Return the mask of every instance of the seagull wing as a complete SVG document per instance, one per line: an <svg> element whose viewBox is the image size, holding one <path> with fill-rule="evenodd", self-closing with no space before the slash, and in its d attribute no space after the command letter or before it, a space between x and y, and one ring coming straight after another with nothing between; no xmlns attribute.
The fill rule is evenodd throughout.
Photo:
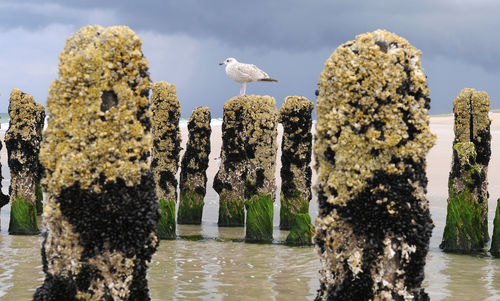
<svg viewBox="0 0 500 301"><path fill-rule="evenodd" d="M252 82L260 80L265 78L269 78L268 74L261 70L259 68L252 64L245 64L241 63L236 66L239 73L240 72L245 77L247 82Z"/></svg>

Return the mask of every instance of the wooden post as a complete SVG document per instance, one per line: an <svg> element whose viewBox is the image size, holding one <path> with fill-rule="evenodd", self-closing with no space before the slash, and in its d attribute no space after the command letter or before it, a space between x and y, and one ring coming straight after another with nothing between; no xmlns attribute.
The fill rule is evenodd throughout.
<svg viewBox="0 0 500 301"><path fill-rule="evenodd" d="M85 26L67 40L65 48L60 55L59 76L50 86L47 107L49 116L40 151L40 159L46 171L42 184L47 195L43 216L46 222L42 252L42 260L45 277L43 285L36 290L33 300L150 300L146 276L147 266L159 242L155 233L158 219L158 200L155 193L153 176L148 159L152 142L148 94L151 87L147 61L142 54L140 38L126 26L116 26L105 28L98 26Z"/></svg>
<svg viewBox="0 0 500 301"><path fill-rule="evenodd" d="M204 204L204 199L206 192L206 187L207 177L206 172L209 162L211 125L210 124L211 118L210 109L207 107L198 107L193 110L190 120L188 122L189 137L181 164L180 181L180 197L178 213L178 224L201 224Z"/></svg>
<svg viewBox="0 0 500 301"><path fill-rule="evenodd" d="M320 284L317 300L428 300L427 295L421 285L424 275L424 266L433 225L425 193L427 181L425 171L426 155L436 139L429 131L428 111L430 100L425 75L420 63L421 53L404 39L386 31L378 30L374 32L358 35L355 40L339 46L327 61L319 80L317 104L317 121L314 151L317 162L319 214L316 224L315 244L322 261Z"/></svg>
<svg viewBox="0 0 500 301"><path fill-rule="evenodd" d="M463 253L481 252L489 239L488 228L488 210L487 171L491 153L490 141L491 141L489 112L490 100L487 93L466 88L461 91L453 103L455 120L454 124L455 138L453 142L453 150L452 169L449 176L449 190L446 224L440 246L444 251Z"/></svg>
<svg viewBox="0 0 500 301"><path fill-rule="evenodd" d="M162 81L154 84L153 93L151 99L151 108L153 113L152 124L153 143L151 167L155 176L156 188L157 193L160 204L161 216L158 226L158 235L160 239L176 239L176 233L175 208L177 200L177 184L176 174L178 169L181 138L179 126L180 110L180 104L176 96L176 86Z"/></svg>
<svg viewBox="0 0 500 301"><path fill-rule="evenodd" d="M10 95L9 114L10 118L9 127L5 135L5 143L7 148L9 167L11 174L10 188L11 206L9 229L9 234L38 234L39 232L36 217L41 195L40 190L40 165L38 157L40 148L41 134L43 127L45 115L45 110L44 106L36 102L30 94L23 93L18 89L13 89Z"/></svg>

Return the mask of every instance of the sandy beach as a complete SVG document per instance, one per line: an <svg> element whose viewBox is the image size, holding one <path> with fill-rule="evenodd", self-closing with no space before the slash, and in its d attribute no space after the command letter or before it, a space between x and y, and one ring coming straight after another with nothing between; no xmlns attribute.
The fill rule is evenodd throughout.
<svg viewBox="0 0 500 301"><path fill-rule="evenodd" d="M427 156L428 198L433 200L430 207L446 208L446 203L448 176L451 166L452 144L454 135L453 130L453 114L446 115L431 116L430 120L431 132L437 136L436 143ZM500 198L500 185L496 184L500 181L500 153L494 151L500 147L500 113L490 113L492 138L491 143L492 153L488 171L488 175L490 199L489 198L490 211L494 211L497 198ZM219 158L222 144L222 126L219 124L212 124L211 149L209 165L207 172L208 181L207 188L211 189L214 177L217 172L219 167L217 158ZM2 168L2 175L4 178L3 188L5 193L8 191L8 180L10 176L7 163L7 151L4 143L0 152ZM278 149L276 169L276 182L279 189L281 183L279 174L281 166L281 150L282 128L279 124L278 131ZM188 139L188 131L187 126L181 126L182 144L181 159ZM313 167L313 185L316 180L316 174ZM3 144L4 132L0 132L0 138Z"/></svg>

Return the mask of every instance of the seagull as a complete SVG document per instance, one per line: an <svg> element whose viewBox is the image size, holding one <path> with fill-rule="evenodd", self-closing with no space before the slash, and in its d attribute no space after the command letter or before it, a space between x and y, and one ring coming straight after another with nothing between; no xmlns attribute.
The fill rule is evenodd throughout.
<svg viewBox="0 0 500 301"><path fill-rule="evenodd" d="M234 58L228 58L218 65L226 65L225 70L228 77L237 82L241 84L240 88L240 92L239 96L246 95L246 84L251 82L262 81L274 82L278 82L278 80L269 77L267 73L261 70L253 64L240 63Z"/></svg>

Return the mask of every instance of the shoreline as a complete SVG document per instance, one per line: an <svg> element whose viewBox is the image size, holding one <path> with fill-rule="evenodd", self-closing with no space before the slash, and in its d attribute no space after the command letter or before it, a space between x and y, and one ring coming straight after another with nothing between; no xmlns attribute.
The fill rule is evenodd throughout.
<svg viewBox="0 0 500 301"><path fill-rule="evenodd" d="M430 122L431 132L437 136L436 143L430 150L427 156L427 166L426 171L428 180L427 191L427 198L432 200L431 207L446 208L446 201L448 193L448 175L451 168L452 142L454 137L453 128L453 122L454 120L452 115L447 115L443 116L430 116ZM490 112L491 124L491 146L492 152L488 172L490 213L493 214L496 207L496 199L500 197L500 185L495 185L495 183L500 181L500 152L494 151L500 148L500 111L498 112ZM212 132L210 140L211 146L211 151L209 157L209 165L207 171L207 196L210 194L218 197L212 187L213 181L219 165L217 158L219 158L222 144L222 121L221 123L212 125ZM4 193L8 191L10 180L10 174L7 162L7 151L4 143L3 143L5 132L0 131L0 138L3 147L0 152L3 178L2 185ZM281 162L281 144L283 128L279 123L277 140L278 148L275 174L278 191L275 203L279 203L279 193L281 182L280 174ZM186 126L180 126L182 140L181 146L180 159L183 156L188 138L187 123ZM312 167L312 185L315 185L317 178L315 169ZM313 199L310 206L317 206L316 201L316 196L313 189ZM311 166L314 166L314 153L313 155ZM180 167L177 173L177 178L179 175ZM315 129L313 124L313 134Z"/></svg>

